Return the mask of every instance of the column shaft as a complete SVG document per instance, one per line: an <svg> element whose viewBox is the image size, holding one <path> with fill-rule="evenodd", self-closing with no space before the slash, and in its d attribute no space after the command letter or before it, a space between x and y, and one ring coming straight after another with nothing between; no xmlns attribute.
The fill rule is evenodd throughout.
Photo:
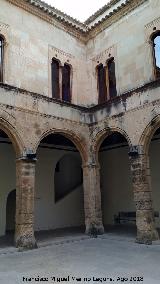
<svg viewBox="0 0 160 284"><path fill-rule="evenodd" d="M16 226L15 239L16 247L18 247L26 249L31 249L36 247L36 243L34 235L34 201L35 179L35 161L31 160L27 160L21 159L22 160L17 160L16 165Z"/></svg>
<svg viewBox="0 0 160 284"><path fill-rule="evenodd" d="M100 181L99 166L98 166L94 164L88 164L83 167L83 175L84 195L84 201L85 215L86 233L89 234L103 234L104 230L102 223L101 199L100 185Z"/></svg>
<svg viewBox="0 0 160 284"><path fill-rule="evenodd" d="M136 207L136 214L137 236L137 242L142 243L151 244L153 239L154 240L158 238L158 234L155 228L154 219L154 213L152 201L151 186L150 171L148 165L148 158L143 154L138 154L134 157L130 157L131 169L132 175L132 179L134 195L134 199Z"/></svg>

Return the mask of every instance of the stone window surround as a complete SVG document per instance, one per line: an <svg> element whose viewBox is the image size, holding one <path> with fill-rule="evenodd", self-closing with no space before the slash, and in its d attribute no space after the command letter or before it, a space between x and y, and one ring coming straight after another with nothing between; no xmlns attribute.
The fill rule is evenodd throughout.
<svg viewBox="0 0 160 284"><path fill-rule="evenodd" d="M148 47L149 51L149 57L151 61L151 66L152 70L151 71L152 75L151 76L151 80L153 81L157 79L155 67L155 55L153 43L153 36L159 32L160 32L160 17L154 20L146 25L145 26L145 37L146 43Z"/></svg>
<svg viewBox="0 0 160 284"><path fill-rule="evenodd" d="M51 72L51 68L52 60L54 59L58 61L59 63L59 85L60 95L60 99L56 99L62 101L62 68L64 65L65 64L69 66L70 66L70 102L67 103L71 103L72 101L72 94L73 78L74 62L74 57L70 54L68 54L61 50L52 46L49 46L49 58L48 75L48 81L49 91L48 96L51 97L52 97L52 84L51 77L52 79Z"/></svg>
<svg viewBox="0 0 160 284"><path fill-rule="evenodd" d="M99 100L99 93L98 78L98 66L102 65L103 67L104 69L105 67L106 79L106 90L107 88L106 97L106 101L112 100L111 96L110 95L109 78L108 63L112 60L113 60L115 64L115 58L111 56L106 60L105 64L101 63L102 62L98 63L97 61L98 65L96 67L96 72L97 84L98 98ZM116 71L115 73L115 78L116 76Z"/></svg>
<svg viewBox="0 0 160 284"><path fill-rule="evenodd" d="M160 77L158 75L157 77L156 66L156 58L155 51L154 38L155 40L156 36L160 36L160 28L158 31L156 28L155 26L154 31L150 37L150 42L151 40L150 44L152 47L152 52L153 62L154 74L154 78L156 79Z"/></svg>
<svg viewBox="0 0 160 284"><path fill-rule="evenodd" d="M0 36L3 40L3 73L2 78L3 76L3 82L7 82L8 74L7 74L8 58L8 54L9 38L9 27L10 29L9 25L5 24L1 22L0 23Z"/></svg>
<svg viewBox="0 0 160 284"><path fill-rule="evenodd" d="M118 69L117 51L117 46L115 45L113 45L100 53L90 60L92 60L93 67L95 71L95 79L97 83L98 74L98 70L97 67L102 64L104 68L105 67L107 70L107 65L109 61L113 58L114 58L115 66L115 73L116 81L117 95L119 92L118 88L119 84L119 79L118 72L116 72ZM108 86L107 87L107 101L111 100L110 97L109 93ZM98 83L97 84L97 102L99 97ZM107 81L106 84L107 85Z"/></svg>

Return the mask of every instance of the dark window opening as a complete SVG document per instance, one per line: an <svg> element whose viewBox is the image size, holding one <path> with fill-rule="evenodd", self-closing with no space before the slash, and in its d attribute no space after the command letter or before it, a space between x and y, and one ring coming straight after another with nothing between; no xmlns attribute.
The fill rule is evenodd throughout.
<svg viewBox="0 0 160 284"><path fill-rule="evenodd" d="M60 172L60 163L58 161L55 168L55 172Z"/></svg>
<svg viewBox="0 0 160 284"><path fill-rule="evenodd" d="M113 133L106 137L102 143L100 148L100 152L101 151L106 148L109 147L109 148L111 147L115 147L119 148L120 147L127 146L128 144L126 138L121 134L117 132L113 132Z"/></svg>
<svg viewBox="0 0 160 284"><path fill-rule="evenodd" d="M114 58L110 58L112 59L108 60L107 64L104 68L103 64L99 64L101 65L97 66L98 76L98 88L99 96L98 103L104 103L104 102L117 96L116 83L115 69L115 65Z"/></svg>
<svg viewBox="0 0 160 284"><path fill-rule="evenodd" d="M98 84L99 98L98 103L102 103L106 101L107 97L107 93L106 80L106 70L104 66L103 68L103 64L101 64L97 67L98 73Z"/></svg>
<svg viewBox="0 0 160 284"><path fill-rule="evenodd" d="M67 147L71 147L75 149L76 151L76 148L74 144L71 140L60 134L51 134L47 136L41 140L42 145L44 142L44 144L53 145Z"/></svg>
<svg viewBox="0 0 160 284"><path fill-rule="evenodd" d="M115 65L114 58L113 58L109 60L107 65L108 67L108 77L109 91L109 95L110 99L115 97L116 95L117 97L116 82L115 69Z"/></svg>
<svg viewBox="0 0 160 284"><path fill-rule="evenodd" d="M52 60L51 68L52 78L52 97L55 98L59 99L60 97L59 81L59 62L57 60L53 59Z"/></svg>
<svg viewBox="0 0 160 284"><path fill-rule="evenodd" d="M152 39L153 40L154 54L154 60L155 70L155 74L156 78L160 78L160 32L159 32L157 33L156 34Z"/></svg>
<svg viewBox="0 0 160 284"><path fill-rule="evenodd" d="M64 101L71 102L71 88L70 83L71 69L69 65L68 64L64 64L63 68L62 69L62 100Z"/></svg>
<svg viewBox="0 0 160 284"><path fill-rule="evenodd" d="M15 221L16 205L16 191L15 189L13 190L8 194L6 208L6 233L10 232L15 230Z"/></svg>
<svg viewBox="0 0 160 284"><path fill-rule="evenodd" d="M59 171L56 170L57 166L56 164L54 179L54 187L55 203L66 197L76 190L81 186L82 186L83 180L82 170L81 165L81 159L69 154L66 154L59 160L57 164L58 164Z"/></svg>
<svg viewBox="0 0 160 284"><path fill-rule="evenodd" d="M3 82L3 57L4 49L3 51L4 45L4 41L2 37L0 35L0 82Z"/></svg>

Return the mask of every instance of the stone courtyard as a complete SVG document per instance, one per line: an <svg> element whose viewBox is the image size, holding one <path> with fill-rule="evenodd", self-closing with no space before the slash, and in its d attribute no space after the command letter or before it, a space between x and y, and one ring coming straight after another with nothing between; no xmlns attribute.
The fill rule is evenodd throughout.
<svg viewBox="0 0 160 284"><path fill-rule="evenodd" d="M139 282L144 276L144 283L155 283L160 279L158 270L159 258L160 202L160 181L159 168L160 136L160 0L112 0L84 22L82 23L40 0L0 0L0 225L1 283L46 282L58 281L65 282L102 282L101 276L108 282ZM124 233L112 230L103 235L105 227L122 228L124 224L134 226L133 234L126 229ZM69 233L63 231L75 227L84 227L83 232Z"/></svg>
<svg viewBox="0 0 160 284"><path fill-rule="evenodd" d="M159 262L160 264L160 245L159 241L152 244L152 246L135 243L133 235L125 235L125 237L119 234L109 233L95 238L91 238L78 233L76 236L68 236L55 238L47 242L41 242L39 249L28 251L18 252L17 249L12 247L8 248L0 249L0 283L7 284L36 283L38 282L43 283L45 282L50 284L55 283L125 283L129 284L133 283L144 284L158 284L160 277Z"/></svg>

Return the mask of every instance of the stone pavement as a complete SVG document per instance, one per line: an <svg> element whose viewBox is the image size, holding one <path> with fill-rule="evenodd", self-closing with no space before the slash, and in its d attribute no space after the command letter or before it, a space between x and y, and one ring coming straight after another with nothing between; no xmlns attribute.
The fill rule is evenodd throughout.
<svg viewBox="0 0 160 284"><path fill-rule="evenodd" d="M132 236L119 236L113 233L109 233L97 238L90 238L84 235L70 236L56 238L48 241L48 243L43 241L39 244L39 248L31 251L18 252L15 248L12 247L0 249L0 284L43 283L47 283L51 284L56 283L84 283L121 283L156 284L160 284L160 271L159 267L160 261L160 246L159 242L155 243L151 246L136 244Z"/></svg>

